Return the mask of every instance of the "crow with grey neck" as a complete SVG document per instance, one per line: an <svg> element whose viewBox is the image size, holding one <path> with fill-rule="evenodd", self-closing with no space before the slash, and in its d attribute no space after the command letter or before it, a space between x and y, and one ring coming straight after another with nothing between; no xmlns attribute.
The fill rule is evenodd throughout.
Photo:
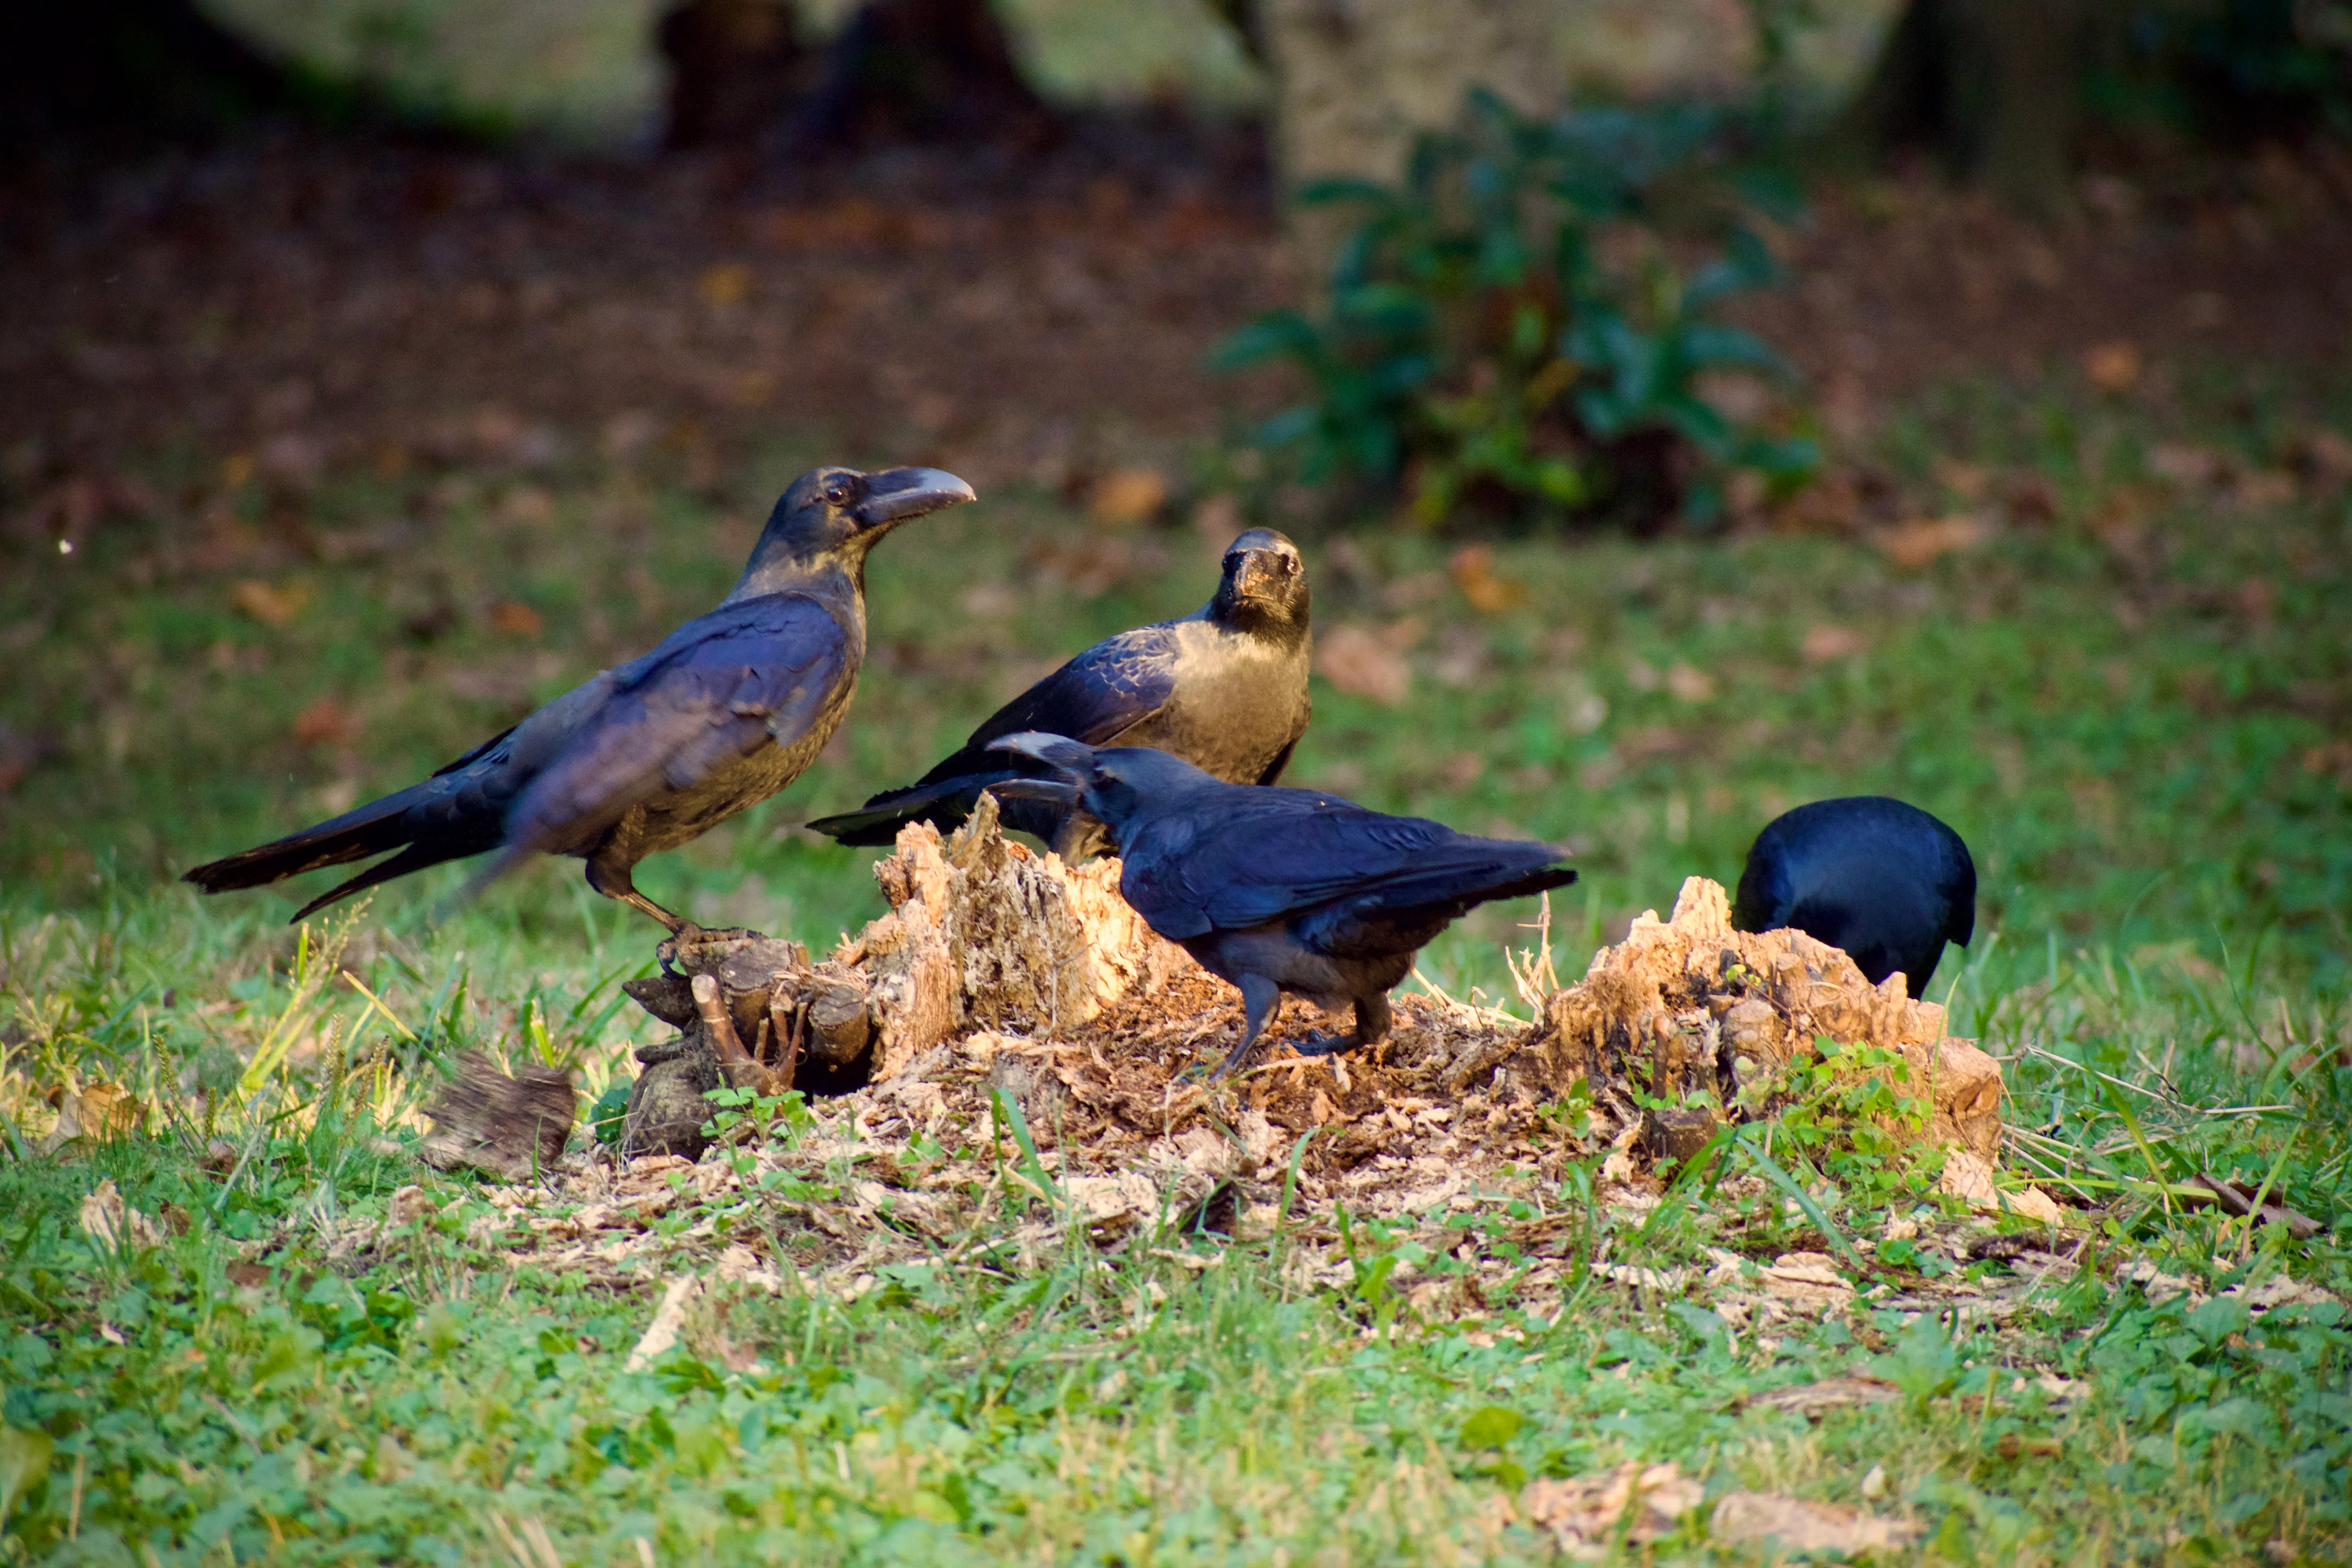
<svg viewBox="0 0 2352 1568"><path fill-rule="evenodd" d="M444 862L499 850L474 889L535 853L583 858L590 887L652 916L674 933L695 927L635 889L632 868L647 855L678 847L784 787L804 771L835 731L850 704L866 649L865 564L869 550L898 524L974 498L971 487L951 474L919 467L868 474L830 466L802 475L778 500L739 583L713 612L685 624L644 657L599 674L418 784L286 838L192 869L184 878L207 893L260 886L311 870L397 851L303 906L295 921L368 887Z"/></svg>
<svg viewBox="0 0 2352 1568"><path fill-rule="evenodd" d="M1241 991L1245 1015L1242 1037L1213 1075L1222 1079L1244 1062L1284 991L1305 996L1328 1010L1352 1003L1356 1027L1351 1036L1300 1046L1301 1054L1318 1055L1384 1038L1391 1020L1386 994L1409 973L1418 950L1480 902L1533 894L1574 881L1577 872L1558 864L1569 852L1555 845L1468 837L1429 820L1382 815L1317 790L1228 784L1161 751L1125 748L1097 750L1060 737L1033 733L1004 737L994 747L1043 763L1055 777L1017 779L992 786L997 795L1082 805L1113 837L1122 860L1120 893L1153 930Z"/></svg>
<svg viewBox="0 0 2352 1568"><path fill-rule="evenodd" d="M1309 719L1309 593L1298 548L1279 531L1256 528L1238 535L1223 556L1222 583L1209 604L1188 616L1119 633L1082 653L984 721L963 745L912 785L876 795L859 810L809 824L845 845L887 845L907 824L927 820L944 831L962 823L984 789L1036 770L991 749L1002 737L1027 731L1066 736L1090 746L1149 747L1170 752L1229 783L1271 784L1279 777ZM1109 838L1090 814L1053 801L1005 798L999 791L1005 826L1032 833L1074 862L1107 849Z"/></svg>

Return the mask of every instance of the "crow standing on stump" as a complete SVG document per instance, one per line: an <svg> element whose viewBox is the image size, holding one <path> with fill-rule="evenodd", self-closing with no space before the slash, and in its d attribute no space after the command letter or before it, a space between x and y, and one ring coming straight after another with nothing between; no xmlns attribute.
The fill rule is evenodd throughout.
<svg viewBox="0 0 2352 1568"><path fill-rule="evenodd" d="M1827 800L1798 807L1769 823L1751 847L1734 901L1733 925L1745 932L1793 927L1846 952L1874 985L1900 970L1913 998L1923 997L1948 940L1965 947L1973 934L1976 873L1969 850L1956 831L1935 816L1891 797L1866 796Z"/></svg>
<svg viewBox="0 0 2352 1568"><path fill-rule="evenodd" d="M502 850L474 882L476 889L534 853L583 857L591 888L649 914L675 933L692 926L635 889L631 870L646 855L678 847L787 785L813 762L848 710L866 648L864 573L867 552L897 524L974 498L971 487L951 474L919 467L871 473L822 467L797 479L778 501L737 585L715 611L684 625L643 658L603 672L418 784L299 834L193 869L184 878L207 893L257 886L393 850L399 851L306 904L295 920L377 883L449 860Z"/></svg>
<svg viewBox="0 0 2352 1568"><path fill-rule="evenodd" d="M1386 993L1410 973L1416 952L1454 920L1481 902L1533 894L1573 882L1578 873L1557 863L1569 853L1556 845L1471 837L1428 820L1381 815L1321 791L1228 784L1164 752L1129 747L1098 751L1060 737L1032 733L1005 737L993 747L1043 762L1058 778L1022 778L992 786L997 795L1081 805L1114 837L1122 859L1120 893L1154 931L1241 991L1245 1011L1243 1037L1213 1075L1222 1079L1245 1060L1283 991L1305 996L1328 1010L1351 1002L1357 1025L1351 1037L1312 1041L1301 1053L1318 1055L1384 1038L1391 1020Z"/></svg>
<svg viewBox="0 0 2352 1568"><path fill-rule="evenodd" d="M1275 530L1255 529L1237 536L1224 556L1221 584L1208 605L1188 616L1118 634L1085 651L986 720L958 752L938 763L915 784L875 795L860 809L808 825L846 845L887 845L910 822L929 820L944 832L961 823L988 787L1034 772L992 746L1002 737L1028 731L1066 737L1089 746L1151 747L1172 753L1229 784L1273 784L1309 721L1309 594L1298 550ZM1109 837L1092 816L1060 800L1008 797L1000 791L1005 826L1038 836L1073 863L1108 847Z"/></svg>

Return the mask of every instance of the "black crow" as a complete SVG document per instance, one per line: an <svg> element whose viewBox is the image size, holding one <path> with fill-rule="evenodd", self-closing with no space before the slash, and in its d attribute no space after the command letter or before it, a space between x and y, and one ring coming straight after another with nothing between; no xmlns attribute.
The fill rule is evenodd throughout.
<svg viewBox="0 0 2352 1568"><path fill-rule="evenodd" d="M1015 779L992 787L998 795L1083 805L1110 833L1122 857L1120 893L1153 929L1240 990L1246 1013L1242 1037L1213 1076L1223 1079L1244 1060L1284 991L1306 996L1328 1010L1352 1002L1356 1026L1350 1037L1320 1040L1300 1049L1314 1056L1384 1037L1391 1020L1386 993L1410 973L1417 951L1474 905L1569 885L1578 874L1558 863L1568 852L1555 845L1467 837L1430 820L1383 815L1318 790L1229 784L1162 751L1135 748L1096 750L1063 738L1033 733L1004 737L994 746L1045 763L1058 777Z"/></svg>
<svg viewBox="0 0 2352 1568"><path fill-rule="evenodd" d="M1309 593L1299 552L1290 539L1273 530L1253 529L1236 537L1223 557L1222 581L1212 601L1191 616L1124 632L1093 646L997 711L915 784L874 795L861 809L808 825L846 845L887 845L908 823L928 819L944 831L961 824L989 785L1034 771L991 751L1003 736L1027 731L1063 735L1092 746L1147 746L1171 752L1228 783L1272 784L1279 777L1309 719ZM1088 814L1048 800L1003 800L1005 825L1034 834L1072 862L1103 851L1109 838Z"/></svg>
<svg viewBox="0 0 2352 1568"><path fill-rule="evenodd" d="M1966 946L1973 934L1976 871L1966 844L1950 826L1922 810L1889 797L1867 796L1824 800L1796 808L1775 819L1759 836L1748 854L1734 901L1733 926L1748 932L1793 927L1846 952L1874 985L1900 970L1912 998L1923 997L1947 941Z"/></svg>
<svg viewBox="0 0 2352 1568"><path fill-rule="evenodd" d="M502 849L476 887L536 852L584 858L590 887L654 917L675 932L691 926L635 889L631 870L646 855L682 845L785 786L806 768L835 730L850 703L866 648L864 573L867 552L897 524L974 497L965 481L938 469L909 468L868 474L830 466L803 474L780 498L737 585L713 612L685 624L643 658L601 673L416 784L293 836L193 869L184 878L207 894L262 885L313 869L399 850L305 905L294 921L372 885L449 860Z"/></svg>

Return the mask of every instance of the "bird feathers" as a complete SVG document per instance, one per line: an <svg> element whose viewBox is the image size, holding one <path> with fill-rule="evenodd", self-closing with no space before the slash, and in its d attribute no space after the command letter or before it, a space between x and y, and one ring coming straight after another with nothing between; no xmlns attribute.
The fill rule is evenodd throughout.
<svg viewBox="0 0 2352 1568"><path fill-rule="evenodd" d="M1816 802L1782 815L1759 834L1742 873L1733 908L1733 923L1743 931L1796 928L1846 952L1873 984L1900 970L1913 996L1922 995L1937 965L1945 941L1965 945L1973 935L1976 872L1967 847L1952 828L1929 814L1889 797L1865 796Z"/></svg>

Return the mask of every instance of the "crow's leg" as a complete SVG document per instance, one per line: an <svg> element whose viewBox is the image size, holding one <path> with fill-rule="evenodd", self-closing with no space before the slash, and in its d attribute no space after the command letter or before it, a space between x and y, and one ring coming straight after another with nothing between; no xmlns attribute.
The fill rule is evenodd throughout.
<svg viewBox="0 0 2352 1568"><path fill-rule="evenodd" d="M621 901L657 921L674 936L689 928L693 923L652 901L634 887L631 864L599 855L587 858L586 879L593 889L602 895Z"/></svg>
<svg viewBox="0 0 2352 1568"><path fill-rule="evenodd" d="M1354 1000L1356 1028L1348 1035L1321 1034L1295 1044L1293 1048L1303 1057L1320 1057L1378 1043L1387 1036L1391 1023L1391 1015L1385 992L1376 992L1367 996L1360 996Z"/></svg>
<svg viewBox="0 0 2352 1568"><path fill-rule="evenodd" d="M1236 982L1244 1004L1244 1022L1241 1038L1211 1077L1211 1081L1222 1080L1232 1073L1246 1060L1279 1000L1279 989L1275 981L1261 975L1247 974Z"/></svg>

